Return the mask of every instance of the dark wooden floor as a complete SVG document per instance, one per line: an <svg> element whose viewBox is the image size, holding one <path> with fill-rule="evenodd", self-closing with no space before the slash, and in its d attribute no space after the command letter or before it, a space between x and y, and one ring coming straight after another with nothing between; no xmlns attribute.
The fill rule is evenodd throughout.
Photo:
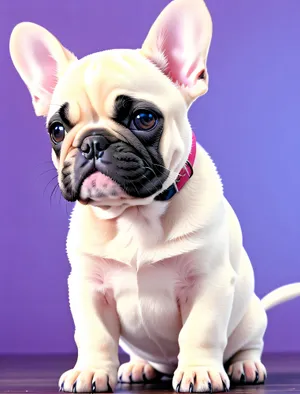
<svg viewBox="0 0 300 394"><path fill-rule="evenodd" d="M0 393L58 393L57 384L58 378L62 372L70 368L74 363L76 357L70 356L0 356ZM265 355L264 360L269 373L268 379L266 384L262 386L235 387L232 391L238 394L245 393L267 394L272 392L281 393L300 392L300 354L292 355ZM117 392L128 393L150 393L154 392L157 394L164 392L172 392L170 381L164 381L155 385L135 385L131 386L127 385L118 386Z"/></svg>

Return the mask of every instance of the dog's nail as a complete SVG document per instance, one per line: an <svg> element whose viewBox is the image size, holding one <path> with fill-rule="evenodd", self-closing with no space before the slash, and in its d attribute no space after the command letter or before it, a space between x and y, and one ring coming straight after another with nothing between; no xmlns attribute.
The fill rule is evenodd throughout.
<svg viewBox="0 0 300 394"><path fill-rule="evenodd" d="M212 386L211 382L208 382L208 389L211 394L212 392Z"/></svg>
<svg viewBox="0 0 300 394"><path fill-rule="evenodd" d="M194 391L194 387L193 383L190 383L189 390L190 394L191 393Z"/></svg>
<svg viewBox="0 0 300 394"><path fill-rule="evenodd" d="M179 393L181 389L181 382L183 381L181 381L177 384L176 388L176 392L178 392Z"/></svg>
<svg viewBox="0 0 300 394"><path fill-rule="evenodd" d="M94 380L92 383L92 393L96 393L97 388L96 387L96 383Z"/></svg>
<svg viewBox="0 0 300 394"><path fill-rule="evenodd" d="M130 383L133 383L132 374L130 374L129 377Z"/></svg>
<svg viewBox="0 0 300 394"><path fill-rule="evenodd" d="M267 379L267 376L265 372L264 374L264 378L263 382L264 384Z"/></svg>
<svg viewBox="0 0 300 394"><path fill-rule="evenodd" d="M59 390L60 392L64 392L64 380L61 385Z"/></svg>
<svg viewBox="0 0 300 394"><path fill-rule="evenodd" d="M245 383L246 382L246 378L244 373L242 373L240 379L240 383Z"/></svg>
<svg viewBox="0 0 300 394"><path fill-rule="evenodd" d="M143 380L146 384L148 381L148 380L145 374L145 373L144 371L142 377L143 375Z"/></svg>
<svg viewBox="0 0 300 394"><path fill-rule="evenodd" d="M227 386L224 380L222 380L223 386L223 390L224 392L228 392L229 391Z"/></svg>
<svg viewBox="0 0 300 394"><path fill-rule="evenodd" d="M255 374L254 384L258 383L259 379L259 374L257 370L256 369Z"/></svg>
<svg viewBox="0 0 300 394"><path fill-rule="evenodd" d="M113 393L113 391L109 383L109 378L107 378L107 385L108 389L107 392L109 393Z"/></svg>
<svg viewBox="0 0 300 394"><path fill-rule="evenodd" d="M72 391L72 392L77 393L77 388L76 390L77 386L77 381L73 384Z"/></svg>
<svg viewBox="0 0 300 394"><path fill-rule="evenodd" d="M119 382L122 382L122 374L121 374L118 379Z"/></svg>

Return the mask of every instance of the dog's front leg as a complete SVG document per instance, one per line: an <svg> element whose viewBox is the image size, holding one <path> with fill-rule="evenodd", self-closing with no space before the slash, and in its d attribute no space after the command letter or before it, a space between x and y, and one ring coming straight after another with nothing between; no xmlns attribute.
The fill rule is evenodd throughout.
<svg viewBox="0 0 300 394"><path fill-rule="evenodd" d="M106 297L103 293L98 291L90 280L84 278L82 274L72 272L69 279L69 291L70 305L75 327L75 339L78 350L78 356L76 364L74 368L64 373L61 377L59 383L61 391L74 392L112 392L117 384L117 373L119 365L118 353L119 331L119 321L114 303Z"/></svg>
<svg viewBox="0 0 300 394"><path fill-rule="evenodd" d="M182 318L183 326L179 336L179 346L180 350L178 358L178 367L174 374L173 381L173 388L179 392L197 392L228 391L229 387L229 379L224 369L223 362L223 356L227 341L227 331L233 302L235 274L229 262L221 264L210 272L193 281L193 284L188 291L179 301Z"/></svg>

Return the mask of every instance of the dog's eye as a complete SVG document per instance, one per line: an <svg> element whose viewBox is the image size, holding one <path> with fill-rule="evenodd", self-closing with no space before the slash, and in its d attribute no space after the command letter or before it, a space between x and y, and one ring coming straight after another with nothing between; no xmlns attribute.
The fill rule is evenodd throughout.
<svg viewBox="0 0 300 394"><path fill-rule="evenodd" d="M58 144L62 142L63 141L65 137L66 131L65 127L60 123L59 122L55 122L50 125L48 130L52 141L54 144Z"/></svg>
<svg viewBox="0 0 300 394"><path fill-rule="evenodd" d="M134 125L136 129L142 131L146 131L150 130L156 126L157 122L157 117L153 113L149 111L144 110L138 112L134 114L133 121Z"/></svg>

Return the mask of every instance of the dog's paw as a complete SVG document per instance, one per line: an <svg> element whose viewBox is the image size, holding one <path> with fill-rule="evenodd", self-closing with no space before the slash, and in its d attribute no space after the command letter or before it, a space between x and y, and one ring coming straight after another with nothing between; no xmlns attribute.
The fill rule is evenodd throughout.
<svg viewBox="0 0 300 394"><path fill-rule="evenodd" d="M125 363L120 366L118 374L118 378L119 382L124 383L139 383L143 382L146 383L158 379L159 375L157 371L149 364L145 361L135 361L131 362Z"/></svg>
<svg viewBox="0 0 300 394"><path fill-rule="evenodd" d="M204 393L221 392L225 392L229 391L230 384L229 379L226 373L222 367L218 369L212 368L201 367L191 366L192 367L179 368L175 371L172 383L173 389L177 392L200 392Z"/></svg>
<svg viewBox="0 0 300 394"><path fill-rule="evenodd" d="M228 369L228 374L232 383L237 384L251 384L249 385L258 384L264 384L267 375L265 366L261 362L247 361L237 361L230 365Z"/></svg>
<svg viewBox="0 0 300 394"><path fill-rule="evenodd" d="M64 373L61 377L59 381L59 387L60 391L67 392L87 393L106 392L113 392L117 383L117 373L108 373L106 371L99 369L91 370L93 369L81 370L73 369Z"/></svg>

